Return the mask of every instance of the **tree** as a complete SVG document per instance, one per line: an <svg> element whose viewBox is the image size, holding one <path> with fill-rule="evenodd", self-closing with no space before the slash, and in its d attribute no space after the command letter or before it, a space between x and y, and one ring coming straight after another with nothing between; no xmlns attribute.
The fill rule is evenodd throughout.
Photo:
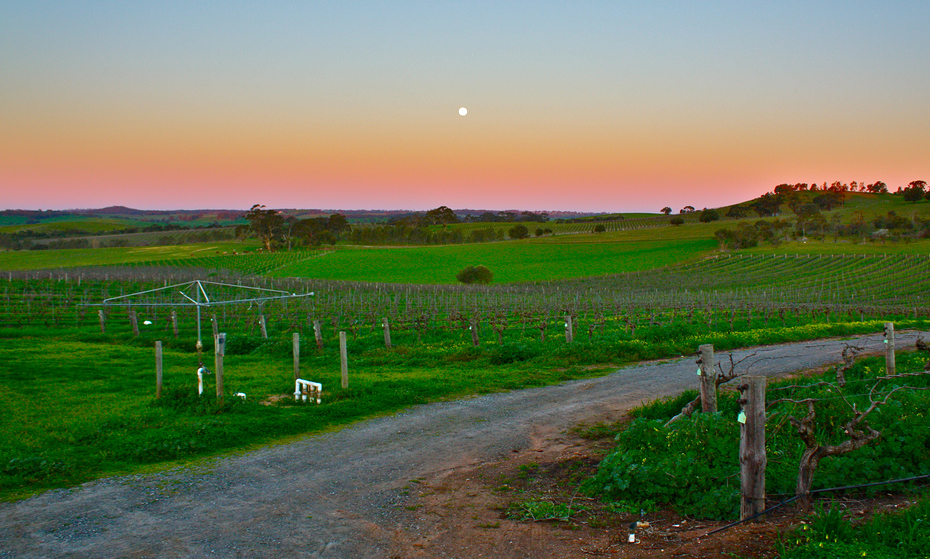
<svg viewBox="0 0 930 559"><path fill-rule="evenodd" d="M684 224L684 220L681 216L677 216L675 217L670 219L669 223L674 226L678 226Z"/></svg>
<svg viewBox="0 0 930 559"><path fill-rule="evenodd" d="M350 229L350 226L345 215L337 213L330 216L327 222L327 230L331 232L333 235L338 237L341 233Z"/></svg>
<svg viewBox="0 0 930 559"><path fill-rule="evenodd" d="M661 212L666 215L670 215L672 211L672 208L668 206L662 208Z"/></svg>
<svg viewBox="0 0 930 559"><path fill-rule="evenodd" d="M679 213L682 214L687 213L691 213L695 211L695 207L688 205L681 209Z"/></svg>
<svg viewBox="0 0 930 559"><path fill-rule="evenodd" d="M782 202L782 196L771 193L766 193L751 203L752 208L760 217L773 216L777 215Z"/></svg>
<svg viewBox="0 0 930 559"><path fill-rule="evenodd" d="M508 235L513 239L526 239L529 235L529 230L525 225L519 224L508 230Z"/></svg>
<svg viewBox="0 0 930 559"><path fill-rule="evenodd" d="M485 285L490 284L493 278L493 273L486 267L482 265L475 266L469 266L462 270L456 275L456 279L462 283L467 284L475 283Z"/></svg>
<svg viewBox="0 0 930 559"><path fill-rule="evenodd" d="M705 208L699 216L699 221L703 223L707 223L719 220L720 217L717 211L713 209L709 209Z"/></svg>
<svg viewBox="0 0 930 559"><path fill-rule="evenodd" d="M606 231L606 227L602 224L596 224L593 230L594 233L602 233Z"/></svg>
<svg viewBox="0 0 930 559"><path fill-rule="evenodd" d="M427 222L432 225L446 225L460 222L454 211L446 206L441 206L439 207L428 211L425 217Z"/></svg>
<svg viewBox="0 0 930 559"><path fill-rule="evenodd" d="M250 227L252 231L259 239L267 251L272 251L276 242L281 236L284 218L280 211L265 209L264 205L255 204L245 216L250 223Z"/></svg>
<svg viewBox="0 0 930 559"><path fill-rule="evenodd" d="M867 191L871 193L888 193L888 189L886 183L878 181L874 183L867 186Z"/></svg>
<svg viewBox="0 0 930 559"><path fill-rule="evenodd" d="M908 187L903 190L904 201L915 202L922 200L924 198L926 186L926 182L921 180L922 181L913 181L909 183Z"/></svg>
<svg viewBox="0 0 930 559"><path fill-rule="evenodd" d="M731 206L725 215L729 218L742 218L747 216L750 210L746 207L741 205L734 205L736 206Z"/></svg>

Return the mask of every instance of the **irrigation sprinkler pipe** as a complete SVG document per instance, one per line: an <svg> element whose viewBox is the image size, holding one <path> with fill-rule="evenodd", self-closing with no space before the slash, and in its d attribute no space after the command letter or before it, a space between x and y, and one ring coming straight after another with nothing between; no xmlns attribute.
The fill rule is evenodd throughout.
<svg viewBox="0 0 930 559"><path fill-rule="evenodd" d="M307 401L309 392L310 396L315 397L317 405L321 403L322 388L322 384L299 378L295 380L295 401L302 399L303 401Z"/></svg>
<svg viewBox="0 0 930 559"><path fill-rule="evenodd" d="M211 372L202 365L197 369L198 385L198 395L202 396L203 390L203 375Z"/></svg>

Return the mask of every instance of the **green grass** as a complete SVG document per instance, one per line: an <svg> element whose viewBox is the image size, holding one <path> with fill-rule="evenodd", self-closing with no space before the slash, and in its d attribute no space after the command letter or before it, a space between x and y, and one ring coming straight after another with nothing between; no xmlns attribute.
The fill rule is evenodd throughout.
<svg viewBox="0 0 930 559"><path fill-rule="evenodd" d="M228 242L148 247L126 247L91 249L75 249L14 251L0 252L0 270L21 270L100 266L108 266L137 263L151 263L219 255L236 251L253 250L258 246L256 242L244 243L237 241Z"/></svg>
<svg viewBox="0 0 930 559"><path fill-rule="evenodd" d="M341 249L323 257L280 268L271 275L278 277L305 277L318 279L392 283L456 283L455 273L470 265L485 265L494 273L494 283L545 281L652 269L698 258L714 249L715 243L707 238L672 242L654 241L618 242L593 236L586 243L576 239L566 242L548 239L513 242L431 247Z"/></svg>
<svg viewBox="0 0 930 559"><path fill-rule="evenodd" d="M23 222L0 226L0 232L7 233L13 233L19 231L32 231L40 233L59 234L78 232L90 234L96 234L122 230L132 227L149 225L147 223L136 220L68 215L67 214L43 219L40 223L30 224Z"/></svg>

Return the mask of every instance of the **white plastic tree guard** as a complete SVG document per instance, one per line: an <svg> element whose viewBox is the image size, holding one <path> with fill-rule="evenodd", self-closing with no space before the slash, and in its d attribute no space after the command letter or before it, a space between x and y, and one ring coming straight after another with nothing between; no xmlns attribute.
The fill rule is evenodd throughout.
<svg viewBox="0 0 930 559"><path fill-rule="evenodd" d="M294 391L295 400L307 401L308 397L312 399L315 398L317 404L321 404L322 384L298 378L295 382L295 393Z"/></svg>

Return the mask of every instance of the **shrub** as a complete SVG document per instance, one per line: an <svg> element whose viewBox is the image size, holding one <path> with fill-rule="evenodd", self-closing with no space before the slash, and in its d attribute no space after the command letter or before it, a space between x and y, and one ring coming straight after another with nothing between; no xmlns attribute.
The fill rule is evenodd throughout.
<svg viewBox="0 0 930 559"><path fill-rule="evenodd" d="M515 239L526 239L529 235L529 230L525 225L519 224L508 230L508 234L510 238Z"/></svg>
<svg viewBox="0 0 930 559"><path fill-rule="evenodd" d="M485 285L490 284L493 278L493 273L486 267L482 265L470 266L462 270L456 275L456 279L462 283L469 284L475 283Z"/></svg>
<svg viewBox="0 0 930 559"><path fill-rule="evenodd" d="M698 414L665 428L662 420L635 419L618 437L618 447L599 464L598 473L584 485L587 491L608 501L650 501L674 505L681 514L716 519L731 518L738 514L739 498L738 459L738 423L718 414Z"/></svg>
<svg viewBox="0 0 930 559"><path fill-rule="evenodd" d="M672 218L669 222L671 225L678 226L684 224L684 220L681 216L677 216Z"/></svg>

